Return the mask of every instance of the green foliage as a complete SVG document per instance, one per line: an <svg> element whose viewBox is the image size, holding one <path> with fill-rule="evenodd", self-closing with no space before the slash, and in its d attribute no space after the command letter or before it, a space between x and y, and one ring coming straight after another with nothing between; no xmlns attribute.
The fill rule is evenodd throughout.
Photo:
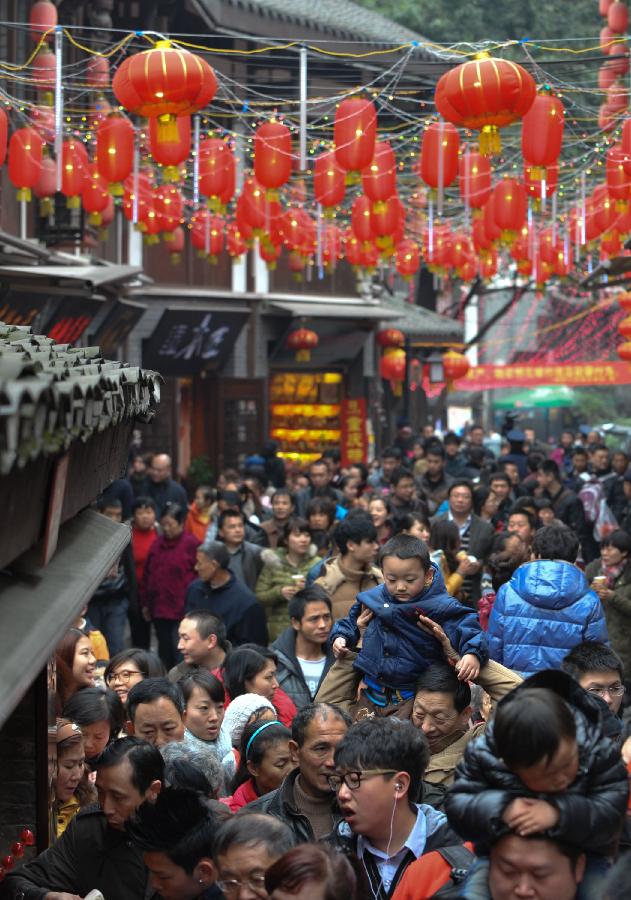
<svg viewBox="0 0 631 900"><path fill-rule="evenodd" d="M603 24L599 15L597 0L533 0L500 0L496 3L489 0L356 0L363 6L374 10L432 40L442 43L453 43L467 41L519 39L528 38L535 40L569 38L595 38Z"/></svg>
<svg viewBox="0 0 631 900"><path fill-rule="evenodd" d="M189 489L194 490L201 485L212 485L214 482L214 474L207 456L199 456L192 459L187 471L186 481Z"/></svg>

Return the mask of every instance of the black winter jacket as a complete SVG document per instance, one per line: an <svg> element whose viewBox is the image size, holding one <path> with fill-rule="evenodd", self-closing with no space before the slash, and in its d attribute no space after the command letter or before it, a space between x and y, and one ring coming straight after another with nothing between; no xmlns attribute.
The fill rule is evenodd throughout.
<svg viewBox="0 0 631 900"><path fill-rule="evenodd" d="M244 809L248 812L266 813L273 816L288 825L296 837L297 843L307 843L316 841L314 832L309 819L296 808L294 797L294 784L299 774L299 769L294 769L285 778L279 788L248 804ZM332 794L331 807L335 827L341 820L341 816L338 811L336 801Z"/></svg>
<svg viewBox="0 0 631 900"><path fill-rule="evenodd" d="M271 649L276 653L278 661L276 676L280 686L291 698L298 709L310 705L313 701L296 655L296 633L293 628L289 627L271 644ZM327 673L334 661L334 656L327 643L323 649L326 656L325 663L318 687L320 687Z"/></svg>
<svg viewBox="0 0 631 900"><path fill-rule="evenodd" d="M484 734L467 746L463 759L457 767L455 781L445 798L445 808L450 822L463 838L476 841L476 852L487 852L488 846L509 830L502 820L502 814L511 801L518 797L533 797L546 800L558 809L560 817L556 826L547 832L549 837L565 841L593 853L606 856L611 855L623 824L629 793L628 775L617 744L608 737L611 714L604 704L584 691L572 677L561 671L544 670L527 679L515 691L519 692L532 687L543 687L553 690L567 702L574 716L579 752L579 772L573 784L563 793L533 794L499 758L495 747L492 720L487 726Z"/></svg>
<svg viewBox="0 0 631 900"><path fill-rule="evenodd" d="M83 897L93 889L99 889L107 900L143 900L154 895L148 885L147 871L143 863L142 852L131 844L125 833L110 828L102 812L96 807L87 807L74 817L61 837L47 850L30 862L6 876L0 895L4 900L42 900L48 892L65 892Z"/></svg>

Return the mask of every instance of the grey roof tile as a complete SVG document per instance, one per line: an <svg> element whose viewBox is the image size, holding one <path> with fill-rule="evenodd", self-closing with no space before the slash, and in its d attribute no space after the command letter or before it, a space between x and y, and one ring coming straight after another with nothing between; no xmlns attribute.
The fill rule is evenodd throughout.
<svg viewBox="0 0 631 900"><path fill-rule="evenodd" d="M95 433L124 421L149 421L155 413L160 400L161 377L156 372L101 358L99 347L76 348L66 344L58 344L47 336L32 335L28 327L7 325L0 321L0 474L4 475L36 458L61 452L76 440L85 441Z"/></svg>

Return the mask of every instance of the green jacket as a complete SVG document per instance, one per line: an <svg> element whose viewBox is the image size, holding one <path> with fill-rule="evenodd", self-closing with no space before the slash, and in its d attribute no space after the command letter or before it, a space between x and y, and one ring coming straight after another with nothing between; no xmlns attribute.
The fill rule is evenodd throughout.
<svg viewBox="0 0 631 900"><path fill-rule="evenodd" d="M262 552L261 558L264 564L256 585L256 595L257 599L265 609L270 643L276 639L290 624L289 616L287 611L288 601L281 593L282 588L286 586L294 586L295 582L292 576L299 575L306 576L314 562L315 548L311 548L305 559L298 566L294 566L287 557L287 551L283 547L275 550L267 549Z"/></svg>
<svg viewBox="0 0 631 900"><path fill-rule="evenodd" d="M616 580L613 588L614 592L613 597L609 600L603 601L602 605L605 615L609 637L612 648L620 657L624 665L625 673L631 673L631 564L628 564ZM601 560L595 560L586 567L586 578L590 584L594 577L602 574Z"/></svg>

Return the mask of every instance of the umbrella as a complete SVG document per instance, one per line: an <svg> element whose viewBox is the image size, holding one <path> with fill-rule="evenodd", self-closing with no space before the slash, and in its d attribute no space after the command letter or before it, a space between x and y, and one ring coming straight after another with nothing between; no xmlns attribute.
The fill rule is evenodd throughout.
<svg viewBox="0 0 631 900"><path fill-rule="evenodd" d="M558 386L541 386L514 392L493 400L493 405L497 409L532 408L541 408L545 409L556 408L567 408L576 406L578 402L574 389L559 384Z"/></svg>

